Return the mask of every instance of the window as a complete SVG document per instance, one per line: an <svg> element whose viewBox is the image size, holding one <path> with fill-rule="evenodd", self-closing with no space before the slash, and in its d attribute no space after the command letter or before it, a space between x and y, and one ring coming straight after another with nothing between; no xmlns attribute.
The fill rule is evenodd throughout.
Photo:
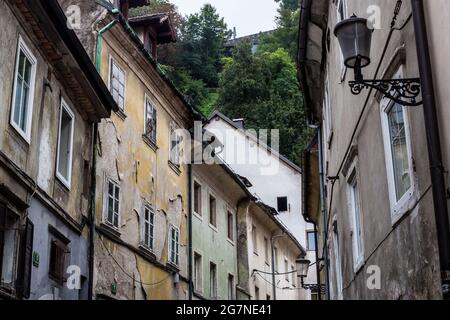
<svg viewBox="0 0 450 320"><path fill-rule="evenodd" d="M201 216L202 216L202 192L201 185L198 183L194 181L194 212Z"/></svg>
<svg viewBox="0 0 450 320"><path fill-rule="evenodd" d="M234 300L234 276L232 274L228 274L228 300Z"/></svg>
<svg viewBox="0 0 450 320"><path fill-rule="evenodd" d="M19 237L19 221L18 217L10 212L9 211L6 206L0 203L0 286L14 286L14 282L16 278L16 269L15 267L18 253Z"/></svg>
<svg viewBox="0 0 450 320"><path fill-rule="evenodd" d="M30 142L31 134L31 123L33 111L34 93L37 60L28 48L22 38L20 36L18 46L16 61L12 102L10 123L27 142Z"/></svg>
<svg viewBox="0 0 450 320"><path fill-rule="evenodd" d="M106 214L105 219L107 224L116 228L119 228L120 193L120 189L119 185L108 178L107 183L107 193Z"/></svg>
<svg viewBox="0 0 450 320"><path fill-rule="evenodd" d="M269 243L267 238L265 236L264 238L264 254L265 262L268 266L269 262Z"/></svg>
<svg viewBox="0 0 450 320"><path fill-rule="evenodd" d="M258 286L255 286L255 300L260 300L260 291Z"/></svg>
<svg viewBox="0 0 450 320"><path fill-rule="evenodd" d="M285 257L284 264L285 279L288 283L289 281L289 269L288 265L289 265L288 261Z"/></svg>
<svg viewBox="0 0 450 320"><path fill-rule="evenodd" d="M381 112L386 162L391 209L391 215L394 224L407 210L405 206L414 192L411 150L409 134L409 129L407 115L405 108L389 99L385 98L381 104ZM395 78L400 77L402 71L400 70Z"/></svg>
<svg viewBox="0 0 450 320"><path fill-rule="evenodd" d="M49 273L49 277L61 285L64 283L65 279L64 277L66 268L66 260L67 260L66 256L68 252L67 243L64 242L58 239L52 239L50 246L50 256Z"/></svg>
<svg viewBox="0 0 450 320"><path fill-rule="evenodd" d="M144 206L143 226L142 235L143 245L148 249L153 250L154 248L154 222L155 216L154 211L152 207L148 205Z"/></svg>
<svg viewBox="0 0 450 320"><path fill-rule="evenodd" d="M337 224L336 221L333 225L333 238L334 260L334 264L336 284L338 299L342 299L342 284L343 280L342 279L341 262L340 249L339 245L338 234Z"/></svg>
<svg viewBox="0 0 450 320"><path fill-rule="evenodd" d="M278 197L277 200L277 210L280 212L287 212L288 210L288 206L287 197Z"/></svg>
<svg viewBox="0 0 450 320"><path fill-rule="evenodd" d="M274 270L277 274L279 269L278 264L278 251L277 247L274 247L274 258L273 256L274 262Z"/></svg>
<svg viewBox="0 0 450 320"><path fill-rule="evenodd" d="M268 293L266 296L266 300L271 300L271 297Z"/></svg>
<svg viewBox="0 0 450 320"><path fill-rule="evenodd" d="M210 195L209 196L209 222L211 226L217 227L216 206L216 200L214 196Z"/></svg>
<svg viewBox="0 0 450 320"><path fill-rule="evenodd" d="M307 231L307 247L308 251L314 251L316 250L315 239L315 232L313 231Z"/></svg>
<svg viewBox="0 0 450 320"><path fill-rule="evenodd" d="M64 100L62 98L61 103L59 124L58 139L57 162L57 177L66 187L70 189L71 183L72 164L73 148L74 124L74 115Z"/></svg>
<svg viewBox="0 0 450 320"><path fill-rule="evenodd" d="M318 300L318 292L311 292L311 300L314 301Z"/></svg>
<svg viewBox="0 0 450 320"><path fill-rule="evenodd" d="M157 130L157 111L153 104L151 102L148 96L146 94L145 99L145 121L144 134L147 139L156 146Z"/></svg>
<svg viewBox="0 0 450 320"><path fill-rule="evenodd" d="M217 298L217 267L215 263L211 262L210 263L210 298L215 299Z"/></svg>
<svg viewBox="0 0 450 320"><path fill-rule="evenodd" d="M202 274L203 276L202 269L202 256L199 254L195 252L194 255L194 287L197 292L201 293L203 289L203 283Z"/></svg>
<svg viewBox="0 0 450 320"><path fill-rule="evenodd" d="M233 215L229 210L227 213L227 235L229 240L234 241L234 222Z"/></svg>
<svg viewBox="0 0 450 320"><path fill-rule="evenodd" d="M179 228L173 225L171 225L169 229L169 262L174 265L177 266L179 265Z"/></svg>
<svg viewBox="0 0 450 320"><path fill-rule="evenodd" d="M358 183L356 176L356 169L354 169L348 181L349 199L349 203L351 215L352 225L353 256L354 261L355 271L361 267L363 262L363 252L362 231L360 201Z"/></svg>
<svg viewBox="0 0 450 320"><path fill-rule="evenodd" d="M170 162L175 165L179 166L180 162L180 146L181 138L174 123L171 123L170 126Z"/></svg>
<svg viewBox="0 0 450 320"><path fill-rule="evenodd" d="M257 233L256 228L253 224L252 226L252 234L253 250L254 254L257 254Z"/></svg>
<svg viewBox="0 0 450 320"><path fill-rule="evenodd" d="M330 144L331 142L333 128L332 125L332 111L330 95L330 90L328 77L328 73L326 71L326 77L324 91L324 102L325 110L324 114L325 120L324 118L325 128L325 138L327 139L327 143Z"/></svg>
<svg viewBox="0 0 450 320"><path fill-rule="evenodd" d="M125 101L125 72L111 57L110 62L110 77L109 81L111 93L115 101L118 105L121 111L124 111Z"/></svg>

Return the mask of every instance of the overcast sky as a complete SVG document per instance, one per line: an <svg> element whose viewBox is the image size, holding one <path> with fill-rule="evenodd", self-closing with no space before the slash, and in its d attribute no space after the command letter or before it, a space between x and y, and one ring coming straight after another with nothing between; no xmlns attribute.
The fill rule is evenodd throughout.
<svg viewBox="0 0 450 320"><path fill-rule="evenodd" d="M178 6L179 12L183 15L194 13L199 11L203 4L208 3L212 4L218 11L221 16L224 17L229 29L236 27L238 37L256 33L263 31L271 30L275 28L275 22L274 22L278 5L274 0L169 0L173 3Z"/></svg>

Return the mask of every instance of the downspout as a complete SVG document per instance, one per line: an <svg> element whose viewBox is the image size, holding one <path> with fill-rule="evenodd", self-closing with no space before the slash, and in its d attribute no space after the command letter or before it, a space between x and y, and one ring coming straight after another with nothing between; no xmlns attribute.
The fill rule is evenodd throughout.
<svg viewBox="0 0 450 320"><path fill-rule="evenodd" d="M319 156L319 165L320 187L320 200L322 216L323 232L323 237L324 241L328 238L327 221L327 213L325 199L324 191L325 185L324 179L323 162L323 153L322 130L320 126L318 128L318 134ZM324 263L325 271L325 292L327 300L330 300L329 283L329 265L328 250L322 245L322 255ZM318 265L320 260L316 260Z"/></svg>
<svg viewBox="0 0 450 320"><path fill-rule="evenodd" d="M431 60L427 35L426 20L424 12L423 0L411 0L413 18L418 60L419 69L421 80L423 103L424 121L426 132L430 166L430 171L433 199L440 265L442 290L444 299L450 299L450 231L447 202L441 146L437 117Z"/></svg>
<svg viewBox="0 0 450 320"><path fill-rule="evenodd" d="M96 206L96 166L97 152L98 130L98 123L94 123L93 130L92 160L91 182L90 197L90 224L89 247L89 283L88 300L93 300L94 284L94 267L95 245ZM113 20L105 27L98 31L97 37L96 52L96 58L95 65L98 72L100 73L101 65L102 39L102 34L112 28L117 22L117 20ZM119 12L117 11L113 11L114 14Z"/></svg>
<svg viewBox="0 0 450 320"><path fill-rule="evenodd" d="M192 232L193 234L192 225L193 218L192 209L192 170L192 164L188 164L188 260L188 276L189 280L188 289L189 300L193 299L193 260L193 251Z"/></svg>

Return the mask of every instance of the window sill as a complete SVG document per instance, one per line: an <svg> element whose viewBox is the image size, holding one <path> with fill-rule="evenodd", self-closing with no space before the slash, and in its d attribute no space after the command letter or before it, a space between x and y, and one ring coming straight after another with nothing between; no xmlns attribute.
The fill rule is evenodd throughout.
<svg viewBox="0 0 450 320"><path fill-rule="evenodd" d="M107 223L103 222L100 225L100 229L107 234L113 237L114 238L120 239L121 235L121 234L117 228Z"/></svg>
<svg viewBox="0 0 450 320"><path fill-rule="evenodd" d="M392 207L391 212L391 221L392 227L394 227L401 222L406 215L413 210L414 206L415 206L419 198L416 194L415 196L414 190L408 191L409 194L403 199L400 200L396 205Z"/></svg>
<svg viewBox="0 0 450 320"><path fill-rule="evenodd" d="M139 249L143 255L151 259L157 261L156 256L153 249L150 248L143 244L140 244L139 247Z"/></svg>
<svg viewBox="0 0 450 320"><path fill-rule="evenodd" d="M234 246L235 244L234 240L231 239L227 237L227 241L232 245Z"/></svg>
<svg viewBox="0 0 450 320"><path fill-rule="evenodd" d="M198 219L201 221L203 221L203 217L197 213L198 212L193 211L193 215Z"/></svg>
<svg viewBox="0 0 450 320"><path fill-rule="evenodd" d="M218 232L218 228L210 223L209 222L209 227L216 232Z"/></svg>
<svg viewBox="0 0 450 320"><path fill-rule="evenodd" d="M142 134L143 141L155 152L159 149L156 144L157 143L155 143L149 138L144 134L143 136Z"/></svg>
<svg viewBox="0 0 450 320"><path fill-rule="evenodd" d="M127 117L127 116L123 110L119 108L119 110L114 113L122 120L125 121Z"/></svg>
<svg viewBox="0 0 450 320"><path fill-rule="evenodd" d="M172 262L168 261L166 265L166 267L170 270L175 273L179 273L180 271L179 266Z"/></svg>
<svg viewBox="0 0 450 320"><path fill-rule="evenodd" d="M55 176L58 183L66 192L71 192L70 183L66 182L58 172L57 171Z"/></svg>
<svg viewBox="0 0 450 320"><path fill-rule="evenodd" d="M359 261L354 264L355 275L357 275L362 269L364 265L364 257L359 258Z"/></svg>
<svg viewBox="0 0 450 320"><path fill-rule="evenodd" d="M169 167L178 175L180 175L181 174L180 165L175 164L171 161L169 159L168 163Z"/></svg>

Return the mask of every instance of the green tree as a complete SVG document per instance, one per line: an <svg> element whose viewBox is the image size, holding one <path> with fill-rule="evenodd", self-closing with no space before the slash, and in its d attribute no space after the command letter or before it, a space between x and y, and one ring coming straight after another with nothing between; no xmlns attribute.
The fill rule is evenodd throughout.
<svg viewBox="0 0 450 320"><path fill-rule="evenodd" d="M224 44L231 36L231 32L228 28L223 18L219 15L214 7L209 4L205 4L201 9L199 13L193 14L187 17L186 22L182 25L181 34L181 49L178 64L189 71L195 79L201 79L209 87L217 87L218 83L218 74L222 69L221 61L224 50Z"/></svg>
<svg viewBox="0 0 450 320"><path fill-rule="evenodd" d="M296 67L289 54L285 49L279 48L272 52L261 52L255 55L251 53L251 44L244 41L238 45L234 51L232 58L227 61L223 71L220 75L219 104L219 109L231 118L245 117L247 127L255 129L280 129L280 152L295 162L299 164L301 152L309 140L309 131L306 125L302 100L296 73Z"/></svg>

